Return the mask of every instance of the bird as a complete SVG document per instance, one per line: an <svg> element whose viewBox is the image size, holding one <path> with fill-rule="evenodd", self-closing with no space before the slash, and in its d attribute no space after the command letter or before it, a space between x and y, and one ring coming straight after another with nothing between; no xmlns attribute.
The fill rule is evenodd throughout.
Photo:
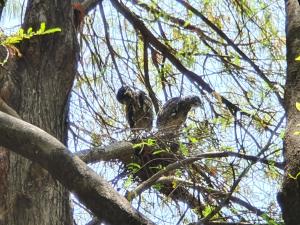
<svg viewBox="0 0 300 225"><path fill-rule="evenodd" d="M178 131L181 126L183 125L187 118L189 111L193 108L199 107L201 105L201 101L199 97L195 95L190 95L192 96L180 97L175 97L170 99L166 102L158 113L157 115L157 119L156 123L158 130L161 130L165 132L169 132Z"/></svg>
<svg viewBox="0 0 300 225"><path fill-rule="evenodd" d="M116 97L117 99L120 103L125 105L125 107L126 119L131 129L136 130L151 130L152 128L154 116L152 102L145 92L138 89L134 89L129 86L125 85L120 88L117 93Z"/></svg>

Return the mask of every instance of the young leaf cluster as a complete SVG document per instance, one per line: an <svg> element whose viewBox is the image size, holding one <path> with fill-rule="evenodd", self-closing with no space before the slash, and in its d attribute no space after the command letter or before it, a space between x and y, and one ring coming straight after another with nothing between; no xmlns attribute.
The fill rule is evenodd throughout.
<svg viewBox="0 0 300 225"><path fill-rule="evenodd" d="M25 32L26 31L22 28L19 29L17 33L8 37L0 43L1 45L6 46L17 44L26 39L29 39L35 36L45 35L52 34L57 32L61 32L61 29L56 27L57 28L54 28L46 29L46 23L44 22L42 22L40 26L39 30L35 31L34 32L32 27L31 27Z"/></svg>

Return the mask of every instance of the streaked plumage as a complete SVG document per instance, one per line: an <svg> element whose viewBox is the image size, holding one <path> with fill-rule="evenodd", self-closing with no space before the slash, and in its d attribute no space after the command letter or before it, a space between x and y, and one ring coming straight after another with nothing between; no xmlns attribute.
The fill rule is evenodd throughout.
<svg viewBox="0 0 300 225"><path fill-rule="evenodd" d="M186 121L188 113L192 108L200 106L201 102L200 98L197 96L189 96L185 97L178 97L172 98L167 101L159 112L157 116L157 127L159 130L163 130L166 132L177 130L181 127L184 122Z"/></svg>
<svg viewBox="0 0 300 225"><path fill-rule="evenodd" d="M117 95L117 99L120 103L125 105L126 118L128 123L129 123L130 128L140 129L145 130L151 130L152 128L154 114L153 113L152 104L151 100L146 94L146 93L140 90L134 89L128 86L122 86L118 91Z"/></svg>

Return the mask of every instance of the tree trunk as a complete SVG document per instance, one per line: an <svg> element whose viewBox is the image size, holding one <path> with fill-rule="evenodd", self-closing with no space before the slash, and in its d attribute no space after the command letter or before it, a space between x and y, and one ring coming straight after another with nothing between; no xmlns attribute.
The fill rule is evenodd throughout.
<svg viewBox="0 0 300 225"><path fill-rule="evenodd" d="M57 138L65 144L67 139L67 130L66 123L68 111L68 100L76 69L77 42L72 19L73 18L70 0L62 1L29 0L26 10L24 28L32 27L34 31L38 30L42 22L46 23L47 28L56 27L62 28L62 32L43 36L34 37L22 43L20 49L23 56L8 65L9 77L6 69L1 69L0 76L5 77L5 80L11 79L12 85L9 95L5 100L16 110L23 119L43 129ZM1 177L0 194L5 192L6 201L5 208L0 215L0 224L11 225L25 225L63 224L67 225L72 224L72 216L70 212L69 195L67 190L38 165L20 156L2 149L0 156L4 159L9 154L9 161L0 159L0 172L9 171ZM4 92L2 83L2 97Z"/></svg>
<svg viewBox="0 0 300 225"><path fill-rule="evenodd" d="M278 201L282 209L284 221L286 225L295 225L300 224L300 216L299 212L300 206L300 176L296 179L291 178L290 175L295 176L300 172L300 140L299 136L295 135L295 131L299 131L300 129L298 125L300 122L300 113L296 108L296 102L300 102L300 63L294 59L300 55L300 8L297 0L286 0L287 25L286 29L287 37L287 76L285 98L285 103L287 115L287 127L285 139L284 153L285 161L286 161L285 176L282 188L282 192L278 193Z"/></svg>

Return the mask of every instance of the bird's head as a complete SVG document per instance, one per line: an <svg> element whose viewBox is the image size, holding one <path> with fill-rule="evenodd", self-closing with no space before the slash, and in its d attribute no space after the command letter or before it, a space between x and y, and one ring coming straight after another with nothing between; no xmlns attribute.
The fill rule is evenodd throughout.
<svg viewBox="0 0 300 225"><path fill-rule="evenodd" d="M199 97L194 95L193 96L189 96L185 97L187 102L189 103L192 108L195 108L201 106L201 101Z"/></svg>
<svg viewBox="0 0 300 225"><path fill-rule="evenodd" d="M122 86L118 91L116 97L118 101L122 104L124 104L129 101L132 97L132 94L133 90L128 86Z"/></svg>

